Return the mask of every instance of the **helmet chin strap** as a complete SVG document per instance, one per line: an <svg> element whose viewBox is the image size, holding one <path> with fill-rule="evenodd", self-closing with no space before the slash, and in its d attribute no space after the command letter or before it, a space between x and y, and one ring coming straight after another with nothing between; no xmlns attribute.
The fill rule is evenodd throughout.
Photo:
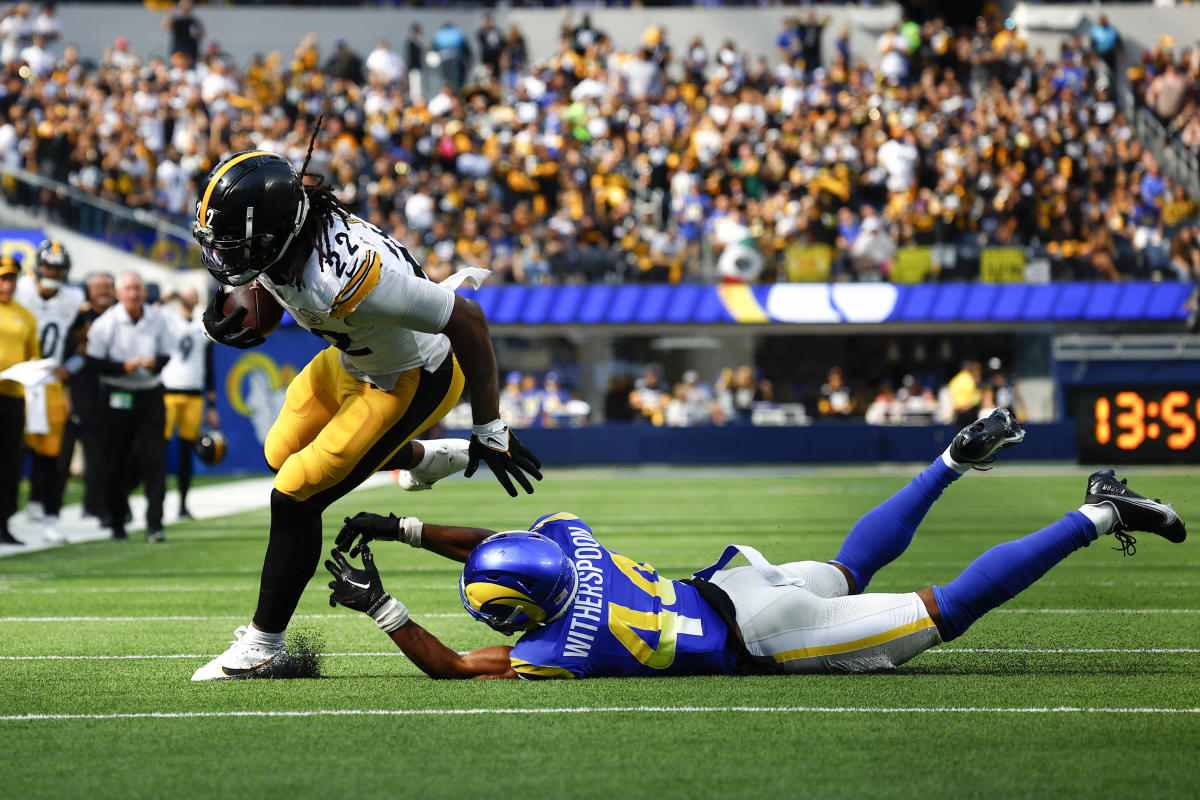
<svg viewBox="0 0 1200 800"><path fill-rule="evenodd" d="M39 277L37 281L40 288L43 290L50 292L56 292L62 287L64 283L62 280Z"/></svg>

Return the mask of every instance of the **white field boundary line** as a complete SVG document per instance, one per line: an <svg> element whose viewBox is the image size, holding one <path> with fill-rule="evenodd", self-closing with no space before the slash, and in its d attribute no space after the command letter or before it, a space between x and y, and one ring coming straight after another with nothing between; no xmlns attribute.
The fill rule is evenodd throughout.
<svg viewBox="0 0 1200 800"><path fill-rule="evenodd" d="M1072 648L1068 649L1048 648L1043 649L1029 648L955 648L936 649L924 651L921 655L997 654L1200 654L1200 648ZM116 655L0 655L0 661L7 661L146 660L196 659L210 658L212 654L120 654ZM405 657L401 650L393 651L345 652L322 653L321 657Z"/></svg>
<svg viewBox="0 0 1200 800"><path fill-rule="evenodd" d="M231 619L244 619L246 615L161 615L157 616L12 616L0 617L0 623L112 622L160 622L183 621L205 621ZM1200 609L1001 609L988 612L994 614L1182 614L1200 614ZM292 619L356 619L357 615L342 613L295 614ZM430 613L413 615L422 618L468 618L467 613Z"/></svg>
<svg viewBox="0 0 1200 800"><path fill-rule="evenodd" d="M959 714L1200 714L1200 708L1015 707L842 707L796 706L757 707L751 706L628 706L624 707L496 708L454 709L328 709L284 711L145 712L100 714L24 714L0 716L0 721L43 721L76 720L235 718L280 718L372 716L457 716L621 713L682 713L701 714L739 712L744 713L768 713Z"/></svg>

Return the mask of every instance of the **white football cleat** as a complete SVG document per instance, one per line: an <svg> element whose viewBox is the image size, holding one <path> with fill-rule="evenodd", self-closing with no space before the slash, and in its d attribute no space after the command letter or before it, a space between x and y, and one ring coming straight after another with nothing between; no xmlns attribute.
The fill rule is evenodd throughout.
<svg viewBox="0 0 1200 800"><path fill-rule="evenodd" d="M251 644L242 641L249 630L249 626L239 626L235 631L235 639L226 651L195 671L191 678L192 681L200 681L260 677L269 677L271 666L283 661L286 649L281 645L275 647Z"/></svg>
<svg viewBox="0 0 1200 800"><path fill-rule="evenodd" d="M66 538L63 535L57 528L57 517L46 516L44 520L44 525L42 533L44 541L50 544L61 544L66 542Z"/></svg>
<svg viewBox="0 0 1200 800"><path fill-rule="evenodd" d="M436 481L464 470L468 463L468 455L469 441L464 439L439 439L420 442L426 449L425 466L397 471L397 482L404 491L420 491L430 489Z"/></svg>
<svg viewBox="0 0 1200 800"><path fill-rule="evenodd" d="M43 505L40 501L29 500L25 508L26 517L29 521L38 522L43 521L45 517Z"/></svg>

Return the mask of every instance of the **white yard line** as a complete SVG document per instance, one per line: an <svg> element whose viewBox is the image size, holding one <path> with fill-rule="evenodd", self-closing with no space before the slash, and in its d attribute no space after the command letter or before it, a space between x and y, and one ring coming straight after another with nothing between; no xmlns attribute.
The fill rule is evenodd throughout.
<svg viewBox="0 0 1200 800"><path fill-rule="evenodd" d="M612 707L509 708L442 709L327 709L279 711L146 712L99 714L17 714L0 716L0 721L109 720L122 719L179 719L248 717L273 718L339 716L451 716L627 713L765 713L960 714L1198 714L1200 708L1118 707L854 707L786 706L769 707L733 706L694 707L690 706L628 706Z"/></svg>
<svg viewBox="0 0 1200 800"><path fill-rule="evenodd" d="M1066 649L1048 648L1044 649L1020 648L935 648L927 651L921 655L997 654L1200 654L1200 648L1074 648ZM0 655L0 661L50 661L85 660L89 661L122 660L161 660L210 658L212 654L124 654L120 655ZM358 652L338 652L322 653L322 657L403 657L403 653L398 650L388 651Z"/></svg>
<svg viewBox="0 0 1200 800"><path fill-rule="evenodd" d="M155 622L229 620L248 619L246 614L240 615L176 615L154 616L58 616L22 617L16 616L0 617L0 623L85 622ZM291 619L356 619L359 615L350 613L321 613L317 614L295 614ZM412 618L469 618L465 612L449 613L414 614Z"/></svg>
<svg viewBox="0 0 1200 800"><path fill-rule="evenodd" d="M147 622L202 621L229 619L243 619L245 615L163 615L159 616L12 616L0 617L0 623L46 623L69 622ZM1036 614L1137 614L1141 615L1162 614L1200 614L1200 609L994 609L991 613ZM344 613L295 614L292 619L355 619L356 615ZM464 612L415 614L413 618L468 618Z"/></svg>

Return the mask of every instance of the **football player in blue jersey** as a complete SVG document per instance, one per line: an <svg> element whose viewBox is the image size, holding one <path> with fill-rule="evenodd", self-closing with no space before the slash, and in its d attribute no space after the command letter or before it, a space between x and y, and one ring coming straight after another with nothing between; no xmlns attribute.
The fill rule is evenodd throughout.
<svg viewBox="0 0 1200 800"><path fill-rule="evenodd" d="M415 518L362 514L347 519L326 566L332 575L330 601L369 614L415 664L433 678L575 678L737 673L803 673L860 672L896 667L929 648L960 636L975 620L1027 588L1059 561L1103 535L1113 534L1127 555L1135 548L1130 531L1149 531L1176 543L1184 541L1186 528L1172 506L1135 494L1108 469L1089 476L1084 505L1044 529L987 550L950 583L904 594L863 593L875 573L905 551L922 519L943 490L971 468L991 461L998 450L1022 441L1025 431L1008 411L1001 409L961 430L944 453L900 491L858 520L830 562L800 561L775 566L751 547L730 545L716 563L685 580L666 580L652 567L605 548L582 520L566 512L543 516L526 531L502 532L422 523ZM464 563L459 594L470 615L504 634L521 634L514 646L491 646L460 655L411 620L404 605L385 591L367 543L373 540L401 541ZM750 566L726 567L738 552L746 557ZM348 562L345 553L362 555L362 569Z"/></svg>

